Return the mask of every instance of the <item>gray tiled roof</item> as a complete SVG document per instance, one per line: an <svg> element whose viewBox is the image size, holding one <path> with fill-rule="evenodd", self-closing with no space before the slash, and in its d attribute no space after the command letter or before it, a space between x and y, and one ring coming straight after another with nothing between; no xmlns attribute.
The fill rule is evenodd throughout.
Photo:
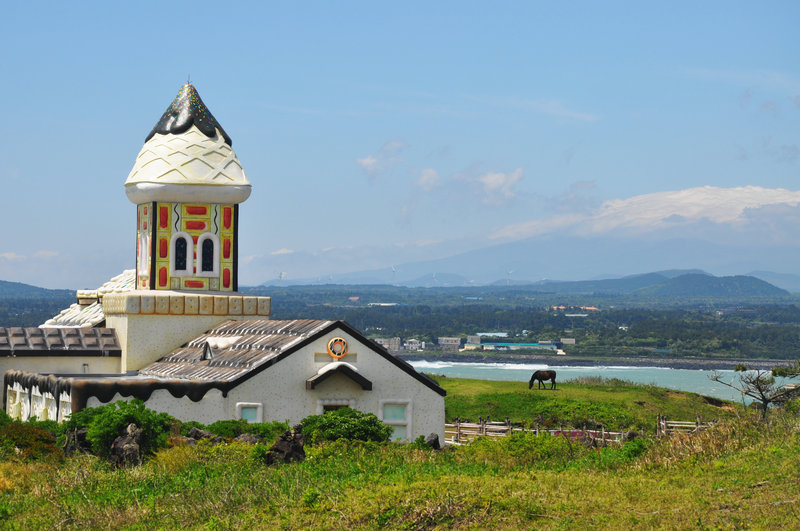
<svg viewBox="0 0 800 531"><path fill-rule="evenodd" d="M76 355L121 356L121 348L114 330L106 328L76 328L0 327L0 356Z"/></svg>
<svg viewBox="0 0 800 531"><path fill-rule="evenodd" d="M41 325L44 328L77 327L95 326L100 324L106 319L102 308L101 299L105 294L129 291L135 289L135 270L124 270L120 275L114 277L95 290L79 290L76 297L82 301L95 301L88 304L81 304L75 303Z"/></svg>
<svg viewBox="0 0 800 531"><path fill-rule="evenodd" d="M275 359L309 337L334 324L334 321L311 320L245 320L243 321L226 321L188 343L187 345L174 350L164 357L140 370L139 375L176 379L198 380L222 382L230 382Z"/></svg>

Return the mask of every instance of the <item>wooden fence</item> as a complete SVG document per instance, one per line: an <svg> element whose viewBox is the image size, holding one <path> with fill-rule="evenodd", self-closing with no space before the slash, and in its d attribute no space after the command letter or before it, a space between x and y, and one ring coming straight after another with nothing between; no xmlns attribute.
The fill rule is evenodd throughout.
<svg viewBox="0 0 800 531"><path fill-rule="evenodd" d="M656 423L656 436L659 437L668 435L672 433L690 433L704 430L713 425L715 423L709 422L701 422L700 415L697 416L695 421L680 421L668 420L664 415L658 415Z"/></svg>
<svg viewBox="0 0 800 531"><path fill-rule="evenodd" d="M532 427L511 423L508 419L504 421L496 421L480 418L478 422L460 421L457 417L453 423L445 423L445 445L457 445L466 443L480 437L505 437L514 432L547 433L556 436L568 437L570 440L585 439L595 440L599 443L622 443L625 439L627 432L618 432L608 431L603 428L598 430L567 428L547 429Z"/></svg>

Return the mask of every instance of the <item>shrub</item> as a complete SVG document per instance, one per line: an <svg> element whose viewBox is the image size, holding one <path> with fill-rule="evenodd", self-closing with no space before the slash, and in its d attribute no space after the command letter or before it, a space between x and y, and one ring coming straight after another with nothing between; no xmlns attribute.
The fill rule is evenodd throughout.
<svg viewBox="0 0 800 531"><path fill-rule="evenodd" d="M13 420L4 410L0 410L0 428L2 428L11 423Z"/></svg>
<svg viewBox="0 0 800 531"><path fill-rule="evenodd" d="M64 423L65 432L85 428L89 429L86 438L91 445L94 454L104 457L108 457L112 443L119 436L128 425L132 423L138 426L142 431L140 451L143 456L151 454L156 450L166 446L166 437L172 426L177 425L177 420L165 413L160 413L146 408L144 402L139 399L134 399L130 401L121 401L94 408L88 408L73 413L68 421Z"/></svg>
<svg viewBox="0 0 800 531"><path fill-rule="evenodd" d="M25 460L51 458L59 460L63 459L63 452L55 444L55 436L48 431L30 424L17 422L11 422L0 428L0 459L7 459L15 457Z"/></svg>
<svg viewBox="0 0 800 531"><path fill-rule="evenodd" d="M275 440L278 435L289 429L288 422L279 422L249 423L244 420L221 420L208 425L203 424L195 421L188 421L181 424L181 435L186 436L193 427L200 429L209 431L219 436L231 439L243 434L253 434L261 436L266 441Z"/></svg>
<svg viewBox="0 0 800 531"><path fill-rule="evenodd" d="M320 415L309 416L302 420L302 433L311 444L322 441L334 441L340 439L381 442L388 441L393 430L372 413L365 413L349 408L342 408Z"/></svg>

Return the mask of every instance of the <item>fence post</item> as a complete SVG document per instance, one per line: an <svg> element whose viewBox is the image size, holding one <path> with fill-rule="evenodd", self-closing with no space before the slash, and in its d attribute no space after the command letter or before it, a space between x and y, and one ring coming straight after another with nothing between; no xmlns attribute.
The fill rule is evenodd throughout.
<svg viewBox="0 0 800 531"><path fill-rule="evenodd" d="M461 443L461 425L460 420L457 416L455 420L456 422L456 442Z"/></svg>

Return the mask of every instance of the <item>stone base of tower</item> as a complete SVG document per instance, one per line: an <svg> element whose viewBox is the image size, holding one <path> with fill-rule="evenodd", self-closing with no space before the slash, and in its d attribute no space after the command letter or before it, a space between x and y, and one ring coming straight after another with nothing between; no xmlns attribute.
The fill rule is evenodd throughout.
<svg viewBox="0 0 800 531"><path fill-rule="evenodd" d="M105 295L102 302L107 327L115 329L121 348L121 372L137 370L153 362L222 322L228 320L269 319L272 300L268 297L245 296L237 293L214 292L198 294L174 291L162 291L139 290Z"/></svg>

